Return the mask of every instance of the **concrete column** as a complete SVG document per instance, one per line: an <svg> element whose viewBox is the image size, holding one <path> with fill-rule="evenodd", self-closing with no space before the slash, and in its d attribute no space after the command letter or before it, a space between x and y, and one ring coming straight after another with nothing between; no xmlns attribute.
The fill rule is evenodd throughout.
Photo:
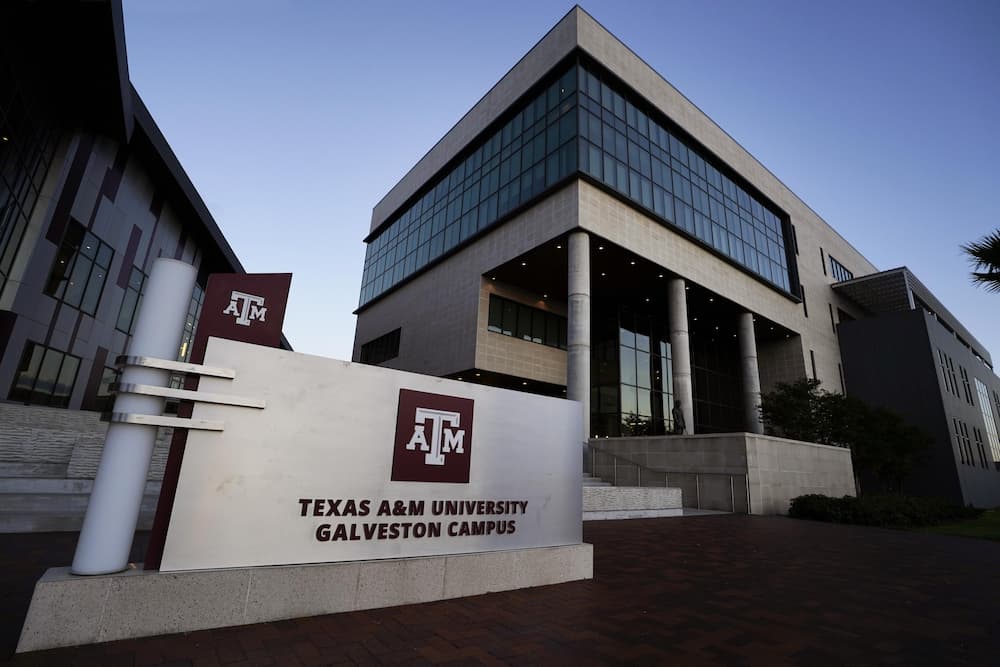
<svg viewBox="0 0 1000 667"><path fill-rule="evenodd" d="M668 309L672 366L674 400L680 400L685 422L685 434L694 434L693 397L692 378L685 282L682 278L672 278L668 284Z"/></svg>
<svg viewBox="0 0 1000 667"><path fill-rule="evenodd" d="M71 569L74 574L92 575L112 573L126 569L157 433L157 426L122 423L110 423ZM152 265L127 355L176 360L197 273L195 267L175 259L159 258ZM165 399L153 396L123 393L116 396L113 412L158 415L163 413ZM170 371L130 365L123 370L120 383L168 386Z"/></svg>
<svg viewBox="0 0 1000 667"><path fill-rule="evenodd" d="M574 232L569 235L568 250L568 303L567 346L568 350L567 369L567 397L572 400L580 401L583 407L583 419L581 433L584 443L590 438L591 331L590 274L590 247L588 234L584 232Z"/></svg>
<svg viewBox="0 0 1000 667"><path fill-rule="evenodd" d="M761 396L757 352L752 312L744 312L738 316L737 333L741 362L742 377L744 392L745 419L747 426L747 431L753 433L763 433L763 427L760 417L759 408L761 401Z"/></svg>

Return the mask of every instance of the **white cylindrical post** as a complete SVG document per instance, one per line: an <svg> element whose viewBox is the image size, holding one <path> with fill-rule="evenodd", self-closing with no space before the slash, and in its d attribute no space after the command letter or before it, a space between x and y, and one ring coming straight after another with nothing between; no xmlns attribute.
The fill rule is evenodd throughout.
<svg viewBox="0 0 1000 667"><path fill-rule="evenodd" d="M748 432L755 433L763 433L763 426L761 420L759 407L761 402L761 397L758 362L752 313L744 312L739 315L737 330L738 342L740 351L744 397L744 406Z"/></svg>
<svg viewBox="0 0 1000 667"><path fill-rule="evenodd" d="M590 258L589 237L586 232L574 232L569 235L568 248L568 312L567 335L567 398L581 402L583 410L582 436L583 442L587 442L591 436L590 427L590 379L591 355Z"/></svg>
<svg viewBox="0 0 1000 667"><path fill-rule="evenodd" d="M674 399L680 401L685 423L685 434L694 434L693 397L691 363L685 281L681 278L673 278L668 282L668 312L670 335Z"/></svg>
<svg viewBox="0 0 1000 667"><path fill-rule="evenodd" d="M109 428L71 569L73 574L94 575L126 570L158 427L113 422ZM172 360L176 359L197 274L195 267L177 260L160 258L153 263L137 317L134 333L127 353L131 356L144 356ZM159 415L163 412L164 398L133 394L118 394L114 404L114 412ZM169 382L169 371L140 367L126 367L120 377L119 382L164 386Z"/></svg>

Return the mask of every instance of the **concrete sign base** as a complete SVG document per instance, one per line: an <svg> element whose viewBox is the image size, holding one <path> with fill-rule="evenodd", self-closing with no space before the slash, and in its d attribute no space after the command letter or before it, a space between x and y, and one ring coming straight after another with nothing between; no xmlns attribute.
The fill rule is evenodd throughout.
<svg viewBox="0 0 1000 667"><path fill-rule="evenodd" d="M593 545L585 544L415 558L163 573L138 569L110 575L85 577L72 576L66 567L50 569L37 583L17 649L21 652L303 617L417 603L593 578Z"/></svg>

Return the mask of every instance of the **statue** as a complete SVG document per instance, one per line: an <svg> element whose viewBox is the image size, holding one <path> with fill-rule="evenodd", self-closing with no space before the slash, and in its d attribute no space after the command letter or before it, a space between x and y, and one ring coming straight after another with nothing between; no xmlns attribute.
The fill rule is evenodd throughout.
<svg viewBox="0 0 1000 667"><path fill-rule="evenodd" d="M686 427L685 420L680 400L674 400L674 407L672 410L672 416L674 425L672 433L675 435L681 435L685 434Z"/></svg>

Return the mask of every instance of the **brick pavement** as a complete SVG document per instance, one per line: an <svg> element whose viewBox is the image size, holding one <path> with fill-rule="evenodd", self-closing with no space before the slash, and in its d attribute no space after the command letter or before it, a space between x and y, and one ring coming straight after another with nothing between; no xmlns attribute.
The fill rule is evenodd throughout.
<svg viewBox="0 0 1000 667"><path fill-rule="evenodd" d="M9 660L12 665L115 665L212 666L366 664L531 665L576 664L800 664L997 664L1000 647L1000 543L767 517L725 516L590 522L584 525L585 539L595 545L595 580L425 604L134 640L21 655ZM47 566L68 564L76 535L0 535L1 658L11 655L34 580Z"/></svg>

